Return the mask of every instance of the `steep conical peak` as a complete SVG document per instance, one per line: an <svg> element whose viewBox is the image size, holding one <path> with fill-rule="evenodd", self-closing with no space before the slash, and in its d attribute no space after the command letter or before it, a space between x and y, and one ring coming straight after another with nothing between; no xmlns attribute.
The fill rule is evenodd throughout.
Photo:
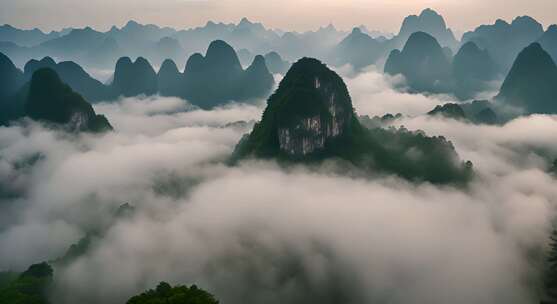
<svg viewBox="0 0 557 304"><path fill-rule="evenodd" d="M557 113L557 66L548 53L543 49L539 43L533 43L520 52L502 86L498 98L502 99L514 105L524 108L527 113L539 113L552 114Z"/></svg>
<svg viewBox="0 0 557 304"><path fill-rule="evenodd" d="M411 34L407 42L406 43L402 52L406 52L410 51L414 49L424 49L422 48L431 49L437 49L442 50L442 48L436 39L431 35L427 33L419 31Z"/></svg>
<svg viewBox="0 0 557 304"><path fill-rule="evenodd" d="M351 100L343 80L334 72L318 60L310 58L304 58L293 64L281 82L278 89L270 98L259 127L255 129L250 140L243 149L242 154L254 154L260 156L270 156L284 154L294 157L302 157L324 149L329 140L345 135L350 131L354 116Z"/></svg>
<svg viewBox="0 0 557 304"><path fill-rule="evenodd" d="M198 53L195 53L189 57L186 64L184 72L185 74L199 72L203 71L205 59L202 54Z"/></svg>
<svg viewBox="0 0 557 304"><path fill-rule="evenodd" d="M96 115L91 105L69 87L63 83L57 73L53 70L49 68L42 68L33 73L25 106L26 115L33 119L52 123L63 124L76 131L82 131L103 132L112 129L107 119L101 115Z"/></svg>
<svg viewBox="0 0 557 304"><path fill-rule="evenodd" d="M247 69L264 69L268 72L265 59L264 58L262 55L256 55L254 59L249 68Z"/></svg>
<svg viewBox="0 0 557 304"><path fill-rule="evenodd" d="M241 68L241 64L235 51L229 44L222 40L214 40L209 46L205 58L209 62L217 64L222 64L226 67Z"/></svg>
<svg viewBox="0 0 557 304"><path fill-rule="evenodd" d="M159 73L159 76L161 73L178 74L179 74L179 70L178 70L177 66L174 61L170 59L165 59L167 60L164 60L158 73Z"/></svg>
<svg viewBox="0 0 557 304"><path fill-rule="evenodd" d="M117 60L116 67L115 69L118 70L122 68L125 68L132 65L133 64L131 59L128 57L122 57Z"/></svg>

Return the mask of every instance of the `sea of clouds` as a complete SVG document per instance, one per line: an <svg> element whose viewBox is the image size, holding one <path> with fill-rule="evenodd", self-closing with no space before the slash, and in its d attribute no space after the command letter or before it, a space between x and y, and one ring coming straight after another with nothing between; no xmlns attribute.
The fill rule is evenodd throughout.
<svg viewBox="0 0 557 304"><path fill-rule="evenodd" d="M461 159L473 161L476 178L465 188L410 183L393 176L372 176L343 175L329 168L335 165L327 162L319 168L283 168L270 161L247 161L232 167L225 163L239 140L259 120L266 101L250 105L234 104L208 111L196 109L177 98L150 97L130 98L95 105L95 110L107 116L117 131L103 135L67 135L27 120L0 131L0 269L23 270L32 263L56 259L89 231L103 231L86 254L67 266L55 268L56 284L51 296L55 303L124 303L129 297L164 280L176 284L196 284L214 294L223 304L251 303L433 303L536 303L541 266L557 204L557 181L547 172L551 160L557 157L557 117L542 115L518 118L502 126L479 126L423 115L435 106L451 100L450 96L429 96L401 93L392 89L393 80L371 70L358 74L344 73L358 115L405 114L393 124L433 135L443 135L453 143ZM125 202L136 207L131 217L115 218L116 209Z"/></svg>

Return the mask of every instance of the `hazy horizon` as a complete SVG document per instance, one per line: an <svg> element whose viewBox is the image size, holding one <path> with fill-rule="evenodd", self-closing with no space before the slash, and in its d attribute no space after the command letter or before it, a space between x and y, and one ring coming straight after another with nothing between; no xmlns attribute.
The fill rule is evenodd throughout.
<svg viewBox="0 0 557 304"><path fill-rule="evenodd" d="M101 31L107 31L112 25L123 26L129 19L145 24L149 23L181 29L204 25L208 21L236 23L244 16L254 22L260 22L269 28L300 31L313 30L330 23L339 29L348 30L356 26L364 25L370 29L394 33L398 31L403 18L412 14L418 14L421 10L429 7L443 15L449 27L458 33L470 30L481 24L490 24L499 18L509 22L517 16L528 15L542 23L545 28L557 22L553 13L557 8L557 2L550 0L536 0L527 2L516 0L505 1L496 0L483 3L478 0L463 1L449 0L375 0L371 1L357 0L340 1L336 0L317 1L313 0L286 0L279 3L275 2L248 0L164 0L153 2L145 0L122 0L116 1L96 0L83 3L67 0L52 0L48 1L36 0L0 0L3 9L0 13L0 23L27 29L38 28L46 32L69 27L81 27L90 26Z"/></svg>

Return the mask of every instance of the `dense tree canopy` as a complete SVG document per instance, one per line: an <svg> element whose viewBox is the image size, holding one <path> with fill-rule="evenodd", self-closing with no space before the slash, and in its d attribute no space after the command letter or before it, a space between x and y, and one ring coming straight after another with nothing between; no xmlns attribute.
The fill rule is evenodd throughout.
<svg viewBox="0 0 557 304"><path fill-rule="evenodd" d="M155 289L151 289L131 298L127 302L127 304L218 304L219 302L209 293L201 289L199 289L195 284L190 287L184 286L177 286L173 287L169 284L165 282L161 282Z"/></svg>

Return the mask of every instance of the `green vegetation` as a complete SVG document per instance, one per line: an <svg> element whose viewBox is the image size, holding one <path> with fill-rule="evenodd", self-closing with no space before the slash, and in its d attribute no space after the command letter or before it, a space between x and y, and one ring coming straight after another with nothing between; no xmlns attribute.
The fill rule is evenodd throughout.
<svg viewBox="0 0 557 304"><path fill-rule="evenodd" d="M0 304L47 304L49 303L46 292L49 285L52 283L53 273L52 267L44 262L42 263L33 265L27 270L15 278L14 277L13 273L9 274L4 273L0 278L6 279L6 276L12 277L10 283L4 282L5 286L0 289Z"/></svg>
<svg viewBox="0 0 557 304"><path fill-rule="evenodd" d="M294 64L269 100L261 121L255 125L250 135L243 138L236 148L233 161L249 157L277 159L283 163L294 162L310 163L330 158L338 158L347 160L360 168L373 172L390 173L410 180L427 181L434 183L464 183L472 176L472 164L460 162L452 144L442 137L429 137L419 131L411 132L404 128L396 129L366 128L361 125L352 108L352 103L345 84L339 76L317 60L305 58ZM294 153L281 147L280 130L291 129L291 138L282 140L283 147L285 142L301 145L315 144L317 148L310 153ZM318 116L320 123L320 127L310 128L304 127L302 121ZM339 133L334 136L328 132L332 126L338 127ZM305 148L294 147L293 151L300 151ZM333 116L331 108L335 109ZM319 146L324 141L323 147Z"/></svg>
<svg viewBox="0 0 557 304"><path fill-rule="evenodd" d="M218 301L209 293L201 289L194 285L190 287L184 286L179 286L171 287L167 282L161 282L154 290L152 289L133 297L127 301L127 304L218 304Z"/></svg>
<svg viewBox="0 0 557 304"><path fill-rule="evenodd" d="M43 68L36 71L33 75L28 91L25 106L25 111L26 115L35 120L43 121L56 124L61 124L78 131L102 132L112 130L112 127L106 118L101 115L96 115L91 105L77 93L72 90L69 86L63 83L55 71L49 68Z"/></svg>

